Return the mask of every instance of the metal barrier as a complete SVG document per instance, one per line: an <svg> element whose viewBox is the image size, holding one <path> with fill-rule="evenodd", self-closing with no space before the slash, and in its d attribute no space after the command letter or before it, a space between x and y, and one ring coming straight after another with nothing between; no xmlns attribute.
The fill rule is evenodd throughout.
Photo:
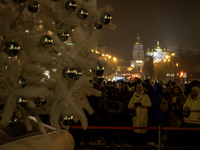
<svg viewBox="0 0 200 150"><path fill-rule="evenodd" d="M193 131L200 131L200 127L163 127L160 125L157 127L126 127L110 126L88 126L87 129L101 129L99 130L103 129L116 130L116 129L121 130L126 130L141 129L156 130L158 130L158 150L161 150L162 135L162 131L165 130L178 130ZM82 126L71 126L71 129L83 129Z"/></svg>

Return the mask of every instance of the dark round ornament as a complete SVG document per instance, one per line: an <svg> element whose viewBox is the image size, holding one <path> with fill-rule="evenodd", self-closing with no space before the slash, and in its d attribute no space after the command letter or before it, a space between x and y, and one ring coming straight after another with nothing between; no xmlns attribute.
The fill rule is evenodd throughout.
<svg viewBox="0 0 200 150"><path fill-rule="evenodd" d="M108 13L104 13L103 15L102 13L101 20L103 24L107 24L111 22L112 18L112 16Z"/></svg>
<svg viewBox="0 0 200 150"><path fill-rule="evenodd" d="M83 74L83 73L80 69L76 69L76 71L75 75L76 79L80 78Z"/></svg>
<svg viewBox="0 0 200 150"><path fill-rule="evenodd" d="M97 82L99 83L103 82L104 78L103 76L98 76Z"/></svg>
<svg viewBox="0 0 200 150"><path fill-rule="evenodd" d="M28 100L23 97L22 97L18 98L18 99L17 103L19 108L25 108L27 106Z"/></svg>
<svg viewBox="0 0 200 150"><path fill-rule="evenodd" d="M20 76L19 79L19 83L23 89L27 84L26 79L24 77Z"/></svg>
<svg viewBox="0 0 200 150"><path fill-rule="evenodd" d="M94 29L101 29L105 26L101 23L99 22L101 21L96 21L94 24Z"/></svg>
<svg viewBox="0 0 200 150"><path fill-rule="evenodd" d="M12 42L7 42L6 45L5 50L7 54L11 56L15 56L19 53L20 49L20 47L18 43L11 41Z"/></svg>
<svg viewBox="0 0 200 150"><path fill-rule="evenodd" d="M66 67L62 70L64 71L62 72L64 77L67 78L67 76L71 78L73 78L75 76L76 70L74 68L70 68Z"/></svg>
<svg viewBox="0 0 200 150"><path fill-rule="evenodd" d="M10 120L10 122L8 126L9 127L14 127L17 123L18 119L14 114Z"/></svg>
<svg viewBox="0 0 200 150"><path fill-rule="evenodd" d="M28 5L28 9L30 12L35 13L39 10L40 4L36 1L31 1Z"/></svg>
<svg viewBox="0 0 200 150"><path fill-rule="evenodd" d="M64 117L62 116L60 117L60 121L61 125L68 126L70 126L73 122L73 116L69 115L70 116L64 116Z"/></svg>
<svg viewBox="0 0 200 150"><path fill-rule="evenodd" d="M58 36L59 37L61 41L66 41L68 39L69 35L69 33L65 32L61 33L59 33Z"/></svg>
<svg viewBox="0 0 200 150"><path fill-rule="evenodd" d="M15 2L17 4L21 4L27 0L13 0L13 2Z"/></svg>
<svg viewBox="0 0 200 150"><path fill-rule="evenodd" d="M47 47L51 47L53 43L53 41L51 37L47 35L46 35L42 37L41 42L43 46Z"/></svg>
<svg viewBox="0 0 200 150"><path fill-rule="evenodd" d="M35 98L34 101L37 107L38 106L45 105L46 104L46 100L45 97L38 97L40 98Z"/></svg>
<svg viewBox="0 0 200 150"><path fill-rule="evenodd" d="M79 9L77 13L77 17L82 20L86 19L88 15L88 11L86 9L82 8L80 9Z"/></svg>
<svg viewBox="0 0 200 150"><path fill-rule="evenodd" d="M97 76L102 76L104 72L104 67L102 66L98 63L96 73Z"/></svg>
<svg viewBox="0 0 200 150"><path fill-rule="evenodd" d="M101 70L97 70L96 73L97 76L102 76L104 72L104 70L100 69Z"/></svg>
<svg viewBox="0 0 200 150"><path fill-rule="evenodd" d="M77 4L72 0L70 0L65 3L65 8L66 10L71 12L75 11L75 10L77 6Z"/></svg>

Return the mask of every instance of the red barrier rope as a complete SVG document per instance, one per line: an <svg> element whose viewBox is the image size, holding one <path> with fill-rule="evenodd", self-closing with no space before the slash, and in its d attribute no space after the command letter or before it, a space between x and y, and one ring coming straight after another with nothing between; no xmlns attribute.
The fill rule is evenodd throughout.
<svg viewBox="0 0 200 150"><path fill-rule="evenodd" d="M154 130L158 130L158 127L125 127L109 126L88 126L87 129L109 129L122 130L126 130L141 129L145 129ZM190 130L200 131L200 126L199 128L197 127L193 128L195 127L192 128L186 127L162 127L162 130L179 130L192 131ZM71 129L82 129L82 126L71 126Z"/></svg>

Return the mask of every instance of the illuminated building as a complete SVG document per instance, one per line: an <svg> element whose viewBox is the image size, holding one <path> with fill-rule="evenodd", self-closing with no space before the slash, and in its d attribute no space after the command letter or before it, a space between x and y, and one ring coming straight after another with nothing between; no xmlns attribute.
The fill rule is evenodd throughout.
<svg viewBox="0 0 200 150"><path fill-rule="evenodd" d="M140 37L138 32L137 37L137 38L133 46L132 55L131 66L133 69L134 73L141 73L142 71L142 70L144 63L145 58L144 54L145 55L142 42L141 43Z"/></svg>
<svg viewBox="0 0 200 150"><path fill-rule="evenodd" d="M153 49L150 51L150 50L148 47L146 54L146 56L152 56L154 61L154 62L158 63L162 61L165 57L165 55L169 54L169 49L166 50L165 48L162 49L159 44L159 39L157 42L157 46Z"/></svg>

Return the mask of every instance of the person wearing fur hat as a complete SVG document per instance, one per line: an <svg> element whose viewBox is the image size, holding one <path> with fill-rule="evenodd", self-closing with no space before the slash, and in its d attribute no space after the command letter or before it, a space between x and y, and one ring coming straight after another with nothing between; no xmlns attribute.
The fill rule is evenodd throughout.
<svg viewBox="0 0 200 150"><path fill-rule="evenodd" d="M131 110L135 110L136 113L135 116L132 116L133 127L147 127L148 125L148 108L151 107L151 102L149 96L144 92L143 87L141 84L138 84L136 87L136 91L133 95L129 102L128 107ZM145 133L147 133L147 130L145 129L134 129L134 130L136 137L134 142L136 142L133 144L137 144L135 146L141 141L144 139ZM140 138L144 138L142 139ZM144 145L143 143L142 145Z"/></svg>
<svg viewBox="0 0 200 150"><path fill-rule="evenodd" d="M183 113L185 125L187 127L200 127L200 90L198 86L193 86L191 90L191 92L188 96L186 101L183 107L184 112ZM199 140L198 142L199 136L199 132L197 131L190 131L188 137L189 147L191 147L195 149L195 145L198 144Z"/></svg>

